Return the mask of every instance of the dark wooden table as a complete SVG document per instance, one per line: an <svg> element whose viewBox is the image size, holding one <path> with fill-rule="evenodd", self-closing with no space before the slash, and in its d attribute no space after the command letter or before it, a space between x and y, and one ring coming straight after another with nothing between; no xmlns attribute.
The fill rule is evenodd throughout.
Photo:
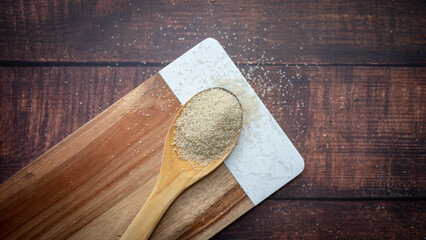
<svg viewBox="0 0 426 240"><path fill-rule="evenodd" d="M306 167L300 176L218 234L214 239L333 239L425 239L426 235L426 28L426 1L384 1L372 0L350 1L339 0L333 1L140 1L119 0L103 1L67 1L53 0L23 1L5 0L0 5L0 175L2 182L98 114L197 43L209 36L218 39L241 69L250 83L305 159Z"/></svg>

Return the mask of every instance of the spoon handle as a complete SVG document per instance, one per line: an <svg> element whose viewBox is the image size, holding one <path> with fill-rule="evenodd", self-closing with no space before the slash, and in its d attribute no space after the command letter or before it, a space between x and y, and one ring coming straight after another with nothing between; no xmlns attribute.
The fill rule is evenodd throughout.
<svg viewBox="0 0 426 240"><path fill-rule="evenodd" d="M181 182L175 179L170 180L172 181L163 181L159 180L148 199L143 206L125 232L121 238L123 240L137 240L148 239L152 233L158 223L168 208L178 195L183 191L183 187Z"/></svg>

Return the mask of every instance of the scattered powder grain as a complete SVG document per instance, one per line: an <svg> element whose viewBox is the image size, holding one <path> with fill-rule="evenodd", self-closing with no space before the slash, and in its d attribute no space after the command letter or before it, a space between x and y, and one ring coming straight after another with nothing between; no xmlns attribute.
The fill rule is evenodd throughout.
<svg viewBox="0 0 426 240"><path fill-rule="evenodd" d="M174 124L175 128L175 137L173 145L176 146L175 150L181 158L188 160L192 164L200 166L205 166L221 156L225 153L230 150L234 142L239 135L243 119L242 118L243 113L242 108L237 98L232 94L226 90L219 88L213 88L204 91L192 98L187 104Z"/></svg>

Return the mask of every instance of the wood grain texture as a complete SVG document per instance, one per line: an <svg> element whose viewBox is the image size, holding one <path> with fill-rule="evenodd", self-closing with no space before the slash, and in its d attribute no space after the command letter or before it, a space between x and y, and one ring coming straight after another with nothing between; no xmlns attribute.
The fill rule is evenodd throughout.
<svg viewBox="0 0 426 240"><path fill-rule="evenodd" d="M114 239L121 236L150 194L158 177L165 136L174 116L181 105L159 74L157 74L133 90L100 114L46 152L30 164L0 185L0 239L62 239L66 238L85 239ZM166 223L162 230L161 223L156 232L162 240L164 235L169 239L193 237L197 236L201 239L212 236L254 206L226 167L221 166L213 177L206 181L200 181L186 191L186 199L175 203L170 209L173 214L166 215ZM187 212L193 213L184 215L187 222L183 225L181 215ZM214 192L214 196L205 195L205 190ZM200 215L207 219L199 222Z"/></svg>
<svg viewBox="0 0 426 240"><path fill-rule="evenodd" d="M424 104L426 71L421 67L368 67L332 66L326 67L264 66L269 73L268 86L259 80L252 80L250 83L304 157L306 165L303 174L271 197L275 199L310 198L413 198L425 196L425 127L424 118L426 111ZM1 176L3 181L73 131L100 111L99 107L107 106L131 89L132 85L144 80L137 79L153 72L153 68L138 67L68 67L42 68L0 68L2 79L2 124L10 127L1 129Z"/></svg>
<svg viewBox="0 0 426 240"><path fill-rule="evenodd" d="M199 164L195 162L183 159L178 152L183 148L176 146L176 123L182 118L182 114L185 111L190 114L194 112L190 105L194 104L194 100L201 96L206 96L205 92L213 90L209 89L200 92L194 96L181 106L178 112L174 114L174 118L171 123L164 141L164 146L162 154L161 169L156 184L148 198L145 202L123 234L121 240L145 240L149 239L165 213L174 201L181 193L195 184L208 175L220 166L228 156L236 145L241 132L243 116L242 107L237 98L230 91L226 94L231 95L240 111L236 118L240 118L240 125L235 129L230 129L234 134L232 142L228 143L228 150L222 152L208 163L203 165L203 158ZM191 194L188 200L182 203L183 205L178 207L186 211L179 211L169 217L174 220L165 226L172 225L182 226L181 218L187 217L186 212L194 212L198 215L205 215L205 209L212 208L204 203L200 203L199 197L190 190ZM213 205L233 205L228 199L224 201L212 202ZM210 181L217 182L223 182L226 186L229 182L223 179L210 178ZM185 233L181 236L190 238L189 234L195 236L195 232L199 229L194 229L189 233ZM224 191L220 188L208 188L208 186L202 186L202 188L207 188L211 191L215 192ZM176 234L175 231L168 229L159 234ZM204 205L197 212L191 205ZM247 198L245 193L240 191L240 194L235 196L241 198ZM216 211L211 214L217 216L223 215L223 211L220 212ZM213 228L208 230L214 234L221 229ZM236 213L238 216L246 212L249 209L242 209L242 212ZM226 167L219 170L220 171L229 172ZM193 217L191 224L199 219ZM239 183L234 180L235 185L236 187ZM214 121L217 116L211 116ZM234 190L231 194L238 194ZM195 222L196 226L202 225ZM203 114L198 110L197 114ZM206 104L205 100L200 101ZM165 238L170 240L170 236ZM220 107L216 105L215 108ZM189 120L190 123L194 121Z"/></svg>
<svg viewBox="0 0 426 240"><path fill-rule="evenodd" d="M258 62L264 52L268 62L300 64L306 63L337 64L425 64L426 10L425 1L323 1L176 1L141 1L137 2L128 0L98 1L32 1L27 3L9 0L1 2L0 12L0 59L4 61L37 61L86 62L117 62L121 63L169 62L206 37L213 37L223 41L224 46L236 62Z"/></svg>
<svg viewBox="0 0 426 240"><path fill-rule="evenodd" d="M19 239L42 238L63 238L69 236L138 188L146 188L144 193L149 194L153 186L145 183L158 175L164 138L172 118L180 104L165 84L160 77L154 77L134 90L89 122L45 153L32 163L0 185L0 213L1 238ZM165 111L161 111L160 105L168 106Z"/></svg>
<svg viewBox="0 0 426 240"><path fill-rule="evenodd" d="M0 68L0 80L1 102L0 107L2 115L0 121L2 128L0 128L1 133L0 150L1 155L0 168L0 181L3 182L19 170L100 113L112 104L143 82L160 69L156 67L146 68L124 68L101 67L97 68L87 67L38 67L32 68L25 67L21 68Z"/></svg>
<svg viewBox="0 0 426 240"><path fill-rule="evenodd" d="M189 189L185 191L175 200L167 211L152 235L150 239L205 239L211 237L219 230L224 228L254 206L226 167L222 165L216 170ZM143 189L139 189L104 213L89 223L83 228L70 237L70 239L118 239L130 223L148 196L142 196ZM198 200L194 201L195 196ZM155 183L151 186L153 189ZM114 217L114 221L110 220Z"/></svg>
<svg viewBox="0 0 426 240"><path fill-rule="evenodd" d="M212 239L336 239L423 239L426 233L426 218L424 208L425 200L409 201L348 201L282 200L266 200L254 210L246 214Z"/></svg>
<svg viewBox="0 0 426 240"><path fill-rule="evenodd" d="M424 67L396 67L292 66L271 66L254 71L251 75L263 75L263 80L258 77L250 83L305 159L305 168L299 180L291 183L272 197L277 199L294 198L410 198L425 197L426 170L426 126L425 122L426 112L426 72ZM262 74L269 71L268 78Z"/></svg>
<svg viewBox="0 0 426 240"><path fill-rule="evenodd" d="M235 62L242 63L251 84L305 159L306 167L303 174L220 233L215 239L420 239L425 237L425 162L426 155L425 130L425 89L426 1L383 1L379 0L345 1L340 0L276 1L133 1L129 0L67 1L48 0L24 1L4 0L0 5L0 160L0 182L4 181L129 92L188 49L206 37L214 37L220 41ZM196 216L187 211L181 220L184 227L176 236L195 235L203 240L216 223L221 228L237 217L242 208L251 208L250 203L237 192L241 192L224 172L214 172L215 176L227 179L227 184L214 182L196 190L208 205L192 206L210 209L205 215ZM93 220L67 219L74 239L91 239L105 235L117 239L122 226L130 222L132 213L114 219L121 224L111 223L108 219L121 211L137 211L146 197L142 188L127 197L134 205L123 199L102 214L98 209L84 213ZM230 199L238 204L211 204L208 199ZM164 221L157 230L176 230L177 226ZM209 192L216 183L225 191L216 194ZM190 222L191 217L208 226L205 232L201 226ZM191 194L185 192L177 202L191 200ZM165 214L172 216L182 209L173 207ZM157 239L169 237L155 232ZM155 182L152 178L146 185L153 186ZM215 216L216 209L225 213Z"/></svg>

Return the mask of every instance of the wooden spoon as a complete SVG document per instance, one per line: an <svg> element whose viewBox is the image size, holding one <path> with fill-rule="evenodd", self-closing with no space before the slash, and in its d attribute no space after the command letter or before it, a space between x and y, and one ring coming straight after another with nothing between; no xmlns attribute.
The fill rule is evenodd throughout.
<svg viewBox="0 0 426 240"><path fill-rule="evenodd" d="M242 125L238 134L230 149L219 158L206 166L195 169L187 160L178 159L178 155L174 149L177 146L172 146L175 136L175 129L174 125L179 116L190 100L204 91L202 91L193 97L180 108L169 129L165 142L161 168L158 180L151 194L123 235L121 239L130 240L148 239L163 215L171 204L177 197L181 193L187 188L217 168L225 159L230 153L236 144L241 131ZM232 94L238 99L235 95L226 89L222 89Z"/></svg>

